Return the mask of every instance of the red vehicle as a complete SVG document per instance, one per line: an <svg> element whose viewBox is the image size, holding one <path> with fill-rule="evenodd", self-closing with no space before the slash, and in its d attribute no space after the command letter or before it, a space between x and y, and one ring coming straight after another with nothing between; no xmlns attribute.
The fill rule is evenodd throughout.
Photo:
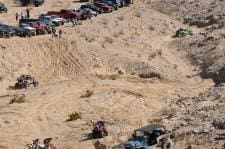
<svg viewBox="0 0 225 149"><path fill-rule="evenodd" d="M27 24L36 29L36 34L38 35L48 33L50 34L51 33L51 29L45 24L41 22L28 22L25 24Z"/></svg>
<svg viewBox="0 0 225 149"><path fill-rule="evenodd" d="M46 14L49 15L56 15L65 19L69 19L73 18L80 19L81 15L80 13L72 11L73 10L69 10L63 9L64 10L56 11L50 11Z"/></svg>
<svg viewBox="0 0 225 149"><path fill-rule="evenodd" d="M108 13L113 11L115 9L113 7L108 5L104 3L96 2L94 2L94 5L97 7L102 9L104 13Z"/></svg>
<svg viewBox="0 0 225 149"><path fill-rule="evenodd" d="M99 138L103 138L104 136L108 136L108 132L106 128L105 123L103 120L101 120L97 121L94 125L94 127L92 131L92 136L94 139Z"/></svg>

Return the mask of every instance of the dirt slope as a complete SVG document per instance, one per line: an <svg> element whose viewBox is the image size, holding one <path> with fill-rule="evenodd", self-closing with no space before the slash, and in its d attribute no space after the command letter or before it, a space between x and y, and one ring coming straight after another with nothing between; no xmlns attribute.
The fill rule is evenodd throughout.
<svg viewBox="0 0 225 149"><path fill-rule="evenodd" d="M188 56L192 59L194 64L196 64L201 67L202 71L201 75L205 78L212 78L218 84L224 82L224 47L224 22L225 20L224 15L224 11L225 5L224 1L211 0L203 1L198 1L194 0L190 1L177 1L173 0L161 1L157 1L153 0L151 3L152 8L161 12L175 17L185 23L199 27L202 31L198 34L188 40L182 40L179 44L180 48L187 50L189 54Z"/></svg>

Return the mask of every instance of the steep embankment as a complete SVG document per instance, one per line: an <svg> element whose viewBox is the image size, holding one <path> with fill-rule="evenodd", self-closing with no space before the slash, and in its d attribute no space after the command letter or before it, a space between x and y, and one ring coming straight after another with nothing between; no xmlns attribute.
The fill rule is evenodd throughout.
<svg viewBox="0 0 225 149"><path fill-rule="evenodd" d="M225 19L224 14L225 2L223 1L212 0L202 1L198 1L194 0L190 1L178 1L172 0L162 1L158 1L152 0L152 8L159 11L167 14L177 18L183 22L192 25L202 28L202 32L192 37L187 40L180 40L179 45L180 48L189 52L188 56L192 59L194 64L199 65L202 69L202 74L201 72L202 77L207 78L212 78L217 84L225 82L224 76L225 72L225 68L224 41L224 35L225 31L224 24Z"/></svg>
<svg viewBox="0 0 225 149"><path fill-rule="evenodd" d="M17 38L13 39L1 39L0 43L1 47L0 54L1 55L0 62L1 71L0 69L1 79L1 87L7 87L7 85L14 85L12 84L8 84L10 80L10 82L20 74L28 73L34 76L42 82L51 83L58 80L63 80L68 79L86 71L90 62L87 61L87 54L81 50L77 41L71 40L54 39L48 38L34 37L30 39L22 39Z"/></svg>

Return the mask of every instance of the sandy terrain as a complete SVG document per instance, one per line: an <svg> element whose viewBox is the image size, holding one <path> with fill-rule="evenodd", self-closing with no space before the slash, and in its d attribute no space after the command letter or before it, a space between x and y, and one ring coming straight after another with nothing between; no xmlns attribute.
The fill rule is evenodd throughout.
<svg viewBox="0 0 225 149"><path fill-rule="evenodd" d="M184 109L173 102L188 97L196 97L212 88L215 83L210 79L202 79L199 74L201 71L198 65L193 65L192 61L187 57L187 52L179 47L181 40L172 38L177 28L185 26L182 22L162 12L152 9L150 1L136 0L134 5L120 9L109 14L103 14L81 23L78 27L74 28L69 24L60 27L63 31L63 39L51 38L51 35L38 36L27 39L16 37L9 39L0 39L0 141L0 149L22 149L35 138L53 137L58 149L94 149L93 143L97 140L89 140L88 135L92 129L91 120L95 120L103 116L107 122L107 126L109 130L109 136L100 140L110 148L114 145L126 142L134 129L156 121L167 126L169 130L173 130L176 126L182 122L182 117L187 116ZM31 12L34 17L39 12L64 8L73 8L80 5L69 0L46 0L44 6L33 8ZM34 76L40 83L40 87L17 91L9 88L14 85L16 77L24 73L28 73ZM0 15L1 19L15 26L15 13L26 9L18 6L11 0L2 0L9 8L9 13ZM209 138L203 138L203 144L199 144L188 138L180 139L176 137L174 148L179 149L184 148L191 143L195 149L205 148L204 142ZM26 103L16 104L8 104L15 94L19 95L25 94ZM81 113L81 120L66 122L68 115L74 112ZM178 116L174 119L166 119L162 113L170 113L176 112ZM200 122L188 128L173 131L182 133L201 125ZM80 98L88 90L93 91L93 95L86 98ZM201 33L202 29L192 26L191 28L195 34ZM221 144L209 144L210 148L214 145L221 148ZM192 37L185 37L183 41L189 41ZM188 105L192 107L196 103L192 102ZM123 71L123 74L118 73L118 70Z"/></svg>

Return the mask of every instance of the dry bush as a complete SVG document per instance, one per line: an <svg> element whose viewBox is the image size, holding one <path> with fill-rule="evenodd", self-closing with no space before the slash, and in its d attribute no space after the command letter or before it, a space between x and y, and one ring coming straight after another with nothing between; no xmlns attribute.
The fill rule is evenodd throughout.
<svg viewBox="0 0 225 149"><path fill-rule="evenodd" d="M114 38L109 37L105 37L105 41L111 44L112 44L114 40L112 39Z"/></svg>
<svg viewBox="0 0 225 149"><path fill-rule="evenodd" d="M88 37L85 39L89 42L91 42L95 41L95 38L94 37Z"/></svg>
<svg viewBox="0 0 225 149"><path fill-rule="evenodd" d="M113 37L117 38L122 35L124 35L124 33L122 29L118 32L113 34Z"/></svg>
<svg viewBox="0 0 225 149"><path fill-rule="evenodd" d="M111 80L116 80L118 78L118 74L104 75L100 74L96 74L97 77L102 80L110 79Z"/></svg>
<svg viewBox="0 0 225 149"><path fill-rule="evenodd" d="M157 118L149 120L149 123L152 124L161 124L163 120L162 118Z"/></svg>
<svg viewBox="0 0 225 149"><path fill-rule="evenodd" d="M152 72L148 73L143 73L139 74L139 77L142 78L156 78L161 79L162 78L160 74L157 72Z"/></svg>
<svg viewBox="0 0 225 149"><path fill-rule="evenodd" d="M118 33L120 35L124 35L124 32L122 28Z"/></svg>
<svg viewBox="0 0 225 149"><path fill-rule="evenodd" d="M80 119L81 119L81 113L74 112L74 113L69 114L69 117L68 115L69 118L65 121L74 121Z"/></svg>
<svg viewBox="0 0 225 149"><path fill-rule="evenodd" d="M102 24L104 25L108 25L108 20L106 19L102 19Z"/></svg>
<svg viewBox="0 0 225 149"><path fill-rule="evenodd" d="M106 48L104 41L103 43L102 41L101 46L102 48Z"/></svg>
<svg viewBox="0 0 225 149"><path fill-rule="evenodd" d="M82 36L80 37L83 37L86 41L91 42L95 41L95 38L92 36L88 35L84 33L80 35Z"/></svg>
<svg viewBox="0 0 225 149"><path fill-rule="evenodd" d="M135 12L135 16L140 18L141 16L141 12Z"/></svg>
<svg viewBox="0 0 225 149"><path fill-rule="evenodd" d="M121 16L117 17L118 20L123 21L124 20L124 16Z"/></svg>
<svg viewBox="0 0 225 149"><path fill-rule="evenodd" d="M82 21L78 21L78 25L82 25Z"/></svg>
<svg viewBox="0 0 225 149"><path fill-rule="evenodd" d="M174 108L168 108L164 107L166 108L161 109L160 113L163 115L166 115L171 113L175 113L176 111L176 109Z"/></svg>
<svg viewBox="0 0 225 149"><path fill-rule="evenodd" d="M113 36L114 38L118 38L119 37L118 33L114 33Z"/></svg>
<svg viewBox="0 0 225 149"><path fill-rule="evenodd" d="M152 31L156 30L155 29L152 25L149 25L148 29Z"/></svg>
<svg viewBox="0 0 225 149"><path fill-rule="evenodd" d="M113 74L109 76L109 79L111 80L115 80L119 77L118 76L117 74Z"/></svg>
<svg viewBox="0 0 225 149"><path fill-rule="evenodd" d="M18 103L23 103L27 100L25 100L25 95L15 95L14 98L11 99L9 103L9 104Z"/></svg>
<svg viewBox="0 0 225 149"><path fill-rule="evenodd" d="M86 91L82 96L81 94L81 98L87 98L91 97L94 93L94 91L92 90L86 90Z"/></svg>
<svg viewBox="0 0 225 149"><path fill-rule="evenodd" d="M151 59L156 57L157 56L162 56L162 50L160 49L150 54L149 55L148 59L150 60Z"/></svg>

